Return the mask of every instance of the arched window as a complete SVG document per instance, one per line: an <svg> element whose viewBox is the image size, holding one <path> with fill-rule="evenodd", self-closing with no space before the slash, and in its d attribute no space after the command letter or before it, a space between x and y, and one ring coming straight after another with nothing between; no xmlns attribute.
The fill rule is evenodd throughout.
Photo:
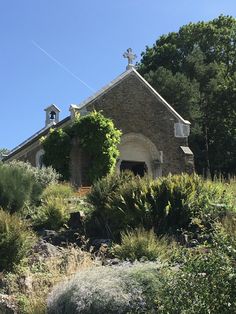
<svg viewBox="0 0 236 314"><path fill-rule="evenodd" d="M43 161L43 157L44 153L45 153L43 149L40 149L36 154L35 161L36 167L40 168L40 169L44 166Z"/></svg>

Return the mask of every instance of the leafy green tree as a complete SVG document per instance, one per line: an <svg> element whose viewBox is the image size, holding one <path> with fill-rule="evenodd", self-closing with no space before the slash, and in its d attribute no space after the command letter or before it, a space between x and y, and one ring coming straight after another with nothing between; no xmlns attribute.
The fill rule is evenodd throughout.
<svg viewBox="0 0 236 314"><path fill-rule="evenodd" d="M236 107L235 103L236 77L236 18L221 15L217 18L208 22L191 23L180 28L178 32L174 32L161 36L152 47L146 47L146 51L142 53L142 57L139 67L139 71L152 85L177 111L192 123L192 133L189 139L190 144L195 154L197 172L203 173L204 169L214 174L218 172L225 174L236 173Z"/></svg>

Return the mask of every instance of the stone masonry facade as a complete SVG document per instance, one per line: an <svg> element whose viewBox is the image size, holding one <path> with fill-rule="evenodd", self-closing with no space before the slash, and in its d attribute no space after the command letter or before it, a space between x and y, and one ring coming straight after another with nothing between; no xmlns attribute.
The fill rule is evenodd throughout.
<svg viewBox="0 0 236 314"><path fill-rule="evenodd" d="M176 174L184 172L191 173L194 171L193 155L185 152L181 147L188 148L187 137L176 137L174 128L175 124L179 122L178 116L174 115L172 110L164 105L161 98L156 97L156 96L139 76L135 70L131 72L102 93L84 105L82 109L88 112L93 110L102 111L103 115L112 119L116 127L120 129L124 135L130 133L141 134L150 140L163 155L162 165L161 165L163 177L169 173ZM79 142L79 138L73 140L73 147L71 153L71 182L78 186L90 184L87 179L86 174L90 164L90 160L89 156L84 155L80 148ZM35 161L36 153L42 148L40 142L40 135L31 142L27 144L27 150L25 147L10 156L7 160L17 159L25 161L29 161L32 165L36 165ZM72 122L67 117L67 124ZM63 127L63 121L58 123ZM79 112L81 107L78 107Z"/></svg>

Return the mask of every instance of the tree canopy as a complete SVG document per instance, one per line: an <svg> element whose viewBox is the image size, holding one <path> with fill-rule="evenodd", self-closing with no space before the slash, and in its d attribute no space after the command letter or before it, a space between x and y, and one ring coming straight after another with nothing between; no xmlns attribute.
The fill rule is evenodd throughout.
<svg viewBox="0 0 236 314"><path fill-rule="evenodd" d="M212 175L216 173L227 174L236 174L236 168L236 18L222 15L212 21L206 22L191 23L180 28L178 32L173 32L161 36L152 47L146 47L146 51L142 53L142 58L139 64L139 71L156 90L186 119L192 123L192 131L189 139L189 143L195 155L196 170L200 173L210 171Z"/></svg>

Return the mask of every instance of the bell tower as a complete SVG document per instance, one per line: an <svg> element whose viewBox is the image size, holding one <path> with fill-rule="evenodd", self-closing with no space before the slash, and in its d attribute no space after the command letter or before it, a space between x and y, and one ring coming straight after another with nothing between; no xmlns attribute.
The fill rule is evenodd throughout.
<svg viewBox="0 0 236 314"><path fill-rule="evenodd" d="M51 104L51 105L44 109L44 110L46 113L45 127L49 126L53 124L55 124L59 122L59 116L60 110L55 104Z"/></svg>

